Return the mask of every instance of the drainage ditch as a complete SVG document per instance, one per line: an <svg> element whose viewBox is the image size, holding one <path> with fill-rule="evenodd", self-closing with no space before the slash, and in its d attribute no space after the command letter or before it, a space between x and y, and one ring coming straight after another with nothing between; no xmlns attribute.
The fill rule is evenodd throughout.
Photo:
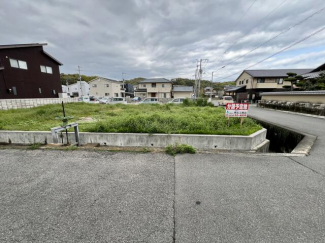
<svg viewBox="0 0 325 243"><path fill-rule="evenodd" d="M269 149L269 153L291 153L304 138L306 136L302 134L287 128L281 127L275 124L253 118L254 120L266 129L267 129L267 133L266 137L270 142Z"/></svg>

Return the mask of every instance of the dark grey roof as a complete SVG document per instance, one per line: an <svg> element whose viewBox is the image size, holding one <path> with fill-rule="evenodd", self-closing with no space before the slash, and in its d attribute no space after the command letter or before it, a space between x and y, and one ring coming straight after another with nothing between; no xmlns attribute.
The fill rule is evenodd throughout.
<svg viewBox="0 0 325 243"><path fill-rule="evenodd" d="M237 91L241 89L243 89L247 86L245 85L241 86L238 86L226 88L225 89L226 92Z"/></svg>
<svg viewBox="0 0 325 243"><path fill-rule="evenodd" d="M138 82L141 83L171 83L171 81L167 79L163 78L149 78L151 79L146 79L142 81Z"/></svg>
<svg viewBox="0 0 325 243"><path fill-rule="evenodd" d="M173 92L193 92L193 86L186 86L177 85L173 86Z"/></svg>
<svg viewBox="0 0 325 243"><path fill-rule="evenodd" d="M303 74L302 76L306 79L318 78L319 77L321 73L325 73L325 71L317 71L319 72L314 72Z"/></svg>
<svg viewBox="0 0 325 243"><path fill-rule="evenodd" d="M320 90L322 91L293 91L277 92L264 92L260 94L261 96L282 95L289 95L287 96L294 95L325 95L325 90Z"/></svg>
<svg viewBox="0 0 325 243"><path fill-rule="evenodd" d="M300 75L311 72L314 69L269 69L265 70L245 70L243 71L254 77L259 77L264 78L273 77L277 77L282 78L287 77L287 73L295 73L298 75Z"/></svg>
<svg viewBox="0 0 325 243"><path fill-rule="evenodd" d="M113 82L122 83L122 81L115 80L102 77L97 77L89 81L89 83L93 82L99 79L110 82Z"/></svg>
<svg viewBox="0 0 325 243"><path fill-rule="evenodd" d="M134 92L147 92L147 89L135 89Z"/></svg>
<svg viewBox="0 0 325 243"><path fill-rule="evenodd" d="M32 47L41 46L47 45L47 43L31 43L29 44L18 44L4 45L0 45L0 49L4 49L17 48Z"/></svg>
<svg viewBox="0 0 325 243"><path fill-rule="evenodd" d="M214 89L211 87L205 87L204 90L210 89Z"/></svg>

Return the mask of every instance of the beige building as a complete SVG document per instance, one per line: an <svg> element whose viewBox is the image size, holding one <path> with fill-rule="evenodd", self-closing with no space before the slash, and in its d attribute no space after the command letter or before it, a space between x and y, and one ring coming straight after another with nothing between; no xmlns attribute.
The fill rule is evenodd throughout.
<svg viewBox="0 0 325 243"><path fill-rule="evenodd" d="M174 85L172 90L172 94L173 98L193 98L194 94L194 91L193 86L186 86L178 85Z"/></svg>
<svg viewBox="0 0 325 243"><path fill-rule="evenodd" d="M135 96L143 98L151 97L164 98L171 98L172 84L170 80L162 78L154 78L152 79L146 79L140 82L138 86L135 90Z"/></svg>
<svg viewBox="0 0 325 243"><path fill-rule="evenodd" d="M284 90L284 86L290 86L291 83L283 80L287 77L287 73L295 73L298 75L300 75L311 72L314 69L270 69L266 70L244 70L236 80L236 85L239 89L233 89L233 98L238 101L243 99L246 100L260 100L260 93L265 92L274 92ZM239 91L242 94L238 96Z"/></svg>
<svg viewBox="0 0 325 243"><path fill-rule="evenodd" d="M89 82L90 89L89 94L90 96L103 97L124 97L125 93L122 82L110 79L99 77Z"/></svg>
<svg viewBox="0 0 325 243"><path fill-rule="evenodd" d="M267 101L289 102L298 103L312 103L325 104L325 92L324 90L322 91L296 91L284 92L280 92L262 93L262 100Z"/></svg>

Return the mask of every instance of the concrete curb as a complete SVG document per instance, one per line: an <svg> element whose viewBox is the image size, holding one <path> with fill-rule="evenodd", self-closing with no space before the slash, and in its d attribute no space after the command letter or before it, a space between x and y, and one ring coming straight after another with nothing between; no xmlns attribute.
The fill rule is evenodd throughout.
<svg viewBox="0 0 325 243"><path fill-rule="evenodd" d="M304 137L297 145L292 151L289 155L288 153L284 154L288 156L290 155L297 156L302 155L307 156L309 155L313 145L315 142L317 138L317 136L316 136L302 132L298 130L294 129L275 123L264 120L253 116L249 115L249 117L258 121L264 122L290 131L304 136ZM280 155L282 154L280 153L279 153Z"/></svg>
<svg viewBox="0 0 325 243"><path fill-rule="evenodd" d="M192 146L196 149L203 150L228 150L249 151L267 144L265 144L267 130L264 128L248 136L222 135L187 134L158 134L124 133L95 133L81 132L79 135L80 145L97 143L103 146L132 147L144 147L163 148L168 145L177 143L182 144L187 144ZM28 145L38 143L44 144L53 143L51 132L33 131L0 131L0 143L23 144ZM74 133L68 133L70 143L75 143ZM63 132L63 141L67 141Z"/></svg>

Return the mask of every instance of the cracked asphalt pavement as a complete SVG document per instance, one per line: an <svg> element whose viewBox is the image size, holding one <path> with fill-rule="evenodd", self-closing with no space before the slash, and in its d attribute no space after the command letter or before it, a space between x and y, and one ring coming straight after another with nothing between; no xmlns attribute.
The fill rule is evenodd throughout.
<svg viewBox="0 0 325 243"><path fill-rule="evenodd" d="M280 125L293 126L298 130L319 136L309 157L292 157L245 154L203 154L172 156L160 153L121 153L82 151L16 150L0 149L0 242L305 242L325 242L325 164L324 155L325 121L320 119L264 110L252 107L251 115L256 117L260 116Z"/></svg>

